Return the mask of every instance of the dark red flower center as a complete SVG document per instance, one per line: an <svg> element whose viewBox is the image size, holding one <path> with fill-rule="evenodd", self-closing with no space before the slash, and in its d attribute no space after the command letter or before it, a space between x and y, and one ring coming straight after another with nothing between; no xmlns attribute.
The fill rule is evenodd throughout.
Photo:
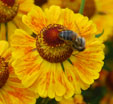
<svg viewBox="0 0 113 104"><path fill-rule="evenodd" d="M35 4L39 6L41 6L48 1L46 0L35 0Z"/></svg>
<svg viewBox="0 0 113 104"><path fill-rule="evenodd" d="M57 24L51 24L41 30L40 34L37 35L36 42L37 50L42 58L52 63L55 63L62 62L69 58L71 55L73 51L71 46L67 45L63 40L60 40L59 35L60 32L66 29L64 26Z"/></svg>
<svg viewBox="0 0 113 104"><path fill-rule="evenodd" d="M96 7L95 2L94 0L86 0L85 5L84 11L84 15L89 17L90 18L94 15L96 11Z"/></svg>
<svg viewBox="0 0 113 104"><path fill-rule="evenodd" d="M107 74L106 82L109 88L113 91L113 71L112 71L110 72L109 72L108 76Z"/></svg>
<svg viewBox="0 0 113 104"><path fill-rule="evenodd" d="M8 63L4 61L6 60L4 58L0 57L0 88L2 88L5 84L6 83L9 76L8 65Z"/></svg>
<svg viewBox="0 0 113 104"><path fill-rule="evenodd" d="M17 1L13 0L0 0L0 23L5 23L11 21L16 15L18 11L18 7L19 5Z"/></svg>
<svg viewBox="0 0 113 104"><path fill-rule="evenodd" d="M43 37L45 42L50 46L54 46L59 45L65 42L63 42L63 41L59 39L59 36L58 36L61 31L65 30L65 28L61 25L53 24L55 25L49 25L43 32Z"/></svg>
<svg viewBox="0 0 113 104"><path fill-rule="evenodd" d="M1 0L2 2L8 6L12 7L14 5L15 1L16 0Z"/></svg>
<svg viewBox="0 0 113 104"><path fill-rule="evenodd" d="M83 14L88 17L91 18L93 15L94 17L94 15L96 12L96 5L94 0L86 0L85 2L84 13ZM78 13L80 8L81 2L79 2L83 0L75 0L76 4L76 6L74 10L74 12Z"/></svg>
<svg viewBox="0 0 113 104"><path fill-rule="evenodd" d="M75 2L77 0L70 0L70 2Z"/></svg>

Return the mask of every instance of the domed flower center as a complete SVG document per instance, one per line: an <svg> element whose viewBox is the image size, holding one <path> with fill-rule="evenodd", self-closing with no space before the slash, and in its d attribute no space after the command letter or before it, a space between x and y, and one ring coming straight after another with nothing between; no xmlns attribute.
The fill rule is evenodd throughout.
<svg viewBox="0 0 113 104"><path fill-rule="evenodd" d="M46 0L35 0L35 4L39 6L41 6L48 1Z"/></svg>
<svg viewBox="0 0 113 104"><path fill-rule="evenodd" d="M84 15L89 17L90 18L94 15L96 11L96 7L95 2L94 0L86 0L85 5L84 11Z"/></svg>
<svg viewBox="0 0 113 104"><path fill-rule="evenodd" d="M109 72L109 73L107 77L106 82L109 88L113 91L113 71Z"/></svg>
<svg viewBox="0 0 113 104"><path fill-rule="evenodd" d="M73 2L77 0L75 0L70 0L70 2Z"/></svg>
<svg viewBox="0 0 113 104"><path fill-rule="evenodd" d="M88 17L90 18L95 14L96 10L96 5L94 0L85 0L85 2L84 13L83 14ZM83 0L74 0L76 6L75 6L71 9L75 11L74 12L78 13L80 8L81 2Z"/></svg>
<svg viewBox="0 0 113 104"><path fill-rule="evenodd" d="M11 7L14 5L15 1L16 0L1 0L2 2L8 6L12 6Z"/></svg>
<svg viewBox="0 0 113 104"><path fill-rule="evenodd" d="M0 0L0 23L5 23L12 20L16 15L18 10L18 5L17 0Z"/></svg>
<svg viewBox="0 0 113 104"><path fill-rule="evenodd" d="M5 59L1 57L0 58L0 88L2 88L5 84L9 76L8 65L7 61L6 63L5 60Z"/></svg>
<svg viewBox="0 0 113 104"><path fill-rule="evenodd" d="M37 35L36 43L37 49L41 57L50 62L53 63L63 62L64 61L70 57L73 51L71 47L64 42L64 41L59 39L59 33L62 31L66 30L66 28L64 26L56 24L51 24L41 30L40 34Z"/></svg>

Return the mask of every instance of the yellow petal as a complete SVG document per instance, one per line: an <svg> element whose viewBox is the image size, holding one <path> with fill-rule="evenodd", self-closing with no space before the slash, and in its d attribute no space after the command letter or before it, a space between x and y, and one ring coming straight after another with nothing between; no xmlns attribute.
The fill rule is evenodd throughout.
<svg viewBox="0 0 113 104"><path fill-rule="evenodd" d="M9 45L7 41L3 40L1 40L0 43L0 56L2 56L4 52L8 49Z"/></svg>
<svg viewBox="0 0 113 104"><path fill-rule="evenodd" d="M60 7L56 6L52 6L48 9L45 9L45 14L47 19L47 23L48 25L51 24L58 24L60 20L61 11Z"/></svg>
<svg viewBox="0 0 113 104"><path fill-rule="evenodd" d="M6 28L5 24L1 23L0 26L0 40L6 40Z"/></svg>
<svg viewBox="0 0 113 104"><path fill-rule="evenodd" d="M20 57L30 52L32 52L32 50L36 49L36 43L34 38L29 35L24 31L20 29L17 29L13 35L12 35L11 39L11 43L12 49L14 52L11 54L16 58Z"/></svg>
<svg viewBox="0 0 113 104"><path fill-rule="evenodd" d="M44 14L42 10L40 10L42 9L36 6L34 6L30 12L29 12L27 16L23 16L23 21L28 27L32 29L32 32L33 30L36 34L40 33L41 29L43 29L46 25L46 19Z"/></svg>
<svg viewBox="0 0 113 104"><path fill-rule="evenodd" d="M8 33L8 39L10 42L10 38L12 34L13 36L15 29L16 31L17 27L13 22L9 22L7 23Z"/></svg>

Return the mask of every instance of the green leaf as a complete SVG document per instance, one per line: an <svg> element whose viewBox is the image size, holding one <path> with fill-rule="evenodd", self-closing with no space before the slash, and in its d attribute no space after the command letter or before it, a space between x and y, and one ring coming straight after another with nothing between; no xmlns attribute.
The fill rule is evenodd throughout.
<svg viewBox="0 0 113 104"><path fill-rule="evenodd" d="M64 72L65 72L64 66L62 62L61 65L61 66Z"/></svg>
<svg viewBox="0 0 113 104"><path fill-rule="evenodd" d="M7 23L5 23L6 31L6 39L8 42L8 28Z"/></svg>
<svg viewBox="0 0 113 104"><path fill-rule="evenodd" d="M97 38L98 38L104 34L104 29L102 32L94 36Z"/></svg>
<svg viewBox="0 0 113 104"><path fill-rule="evenodd" d="M72 61L68 58L67 61L71 64L73 65Z"/></svg>
<svg viewBox="0 0 113 104"><path fill-rule="evenodd" d="M104 43L106 48L105 49L105 56L103 69L110 71L112 70L113 56L113 41L111 40L112 41L107 41Z"/></svg>
<svg viewBox="0 0 113 104"><path fill-rule="evenodd" d="M82 94L84 97L85 102L87 102L87 104L99 104L100 100L104 97L107 92L106 87L102 86L94 88L91 87L88 89L82 92Z"/></svg>
<svg viewBox="0 0 113 104"><path fill-rule="evenodd" d="M34 33L30 35L34 38L35 38L38 36Z"/></svg>
<svg viewBox="0 0 113 104"><path fill-rule="evenodd" d="M51 99L47 97L48 98L43 98L39 97L37 100L36 104L58 104L57 100L56 102L55 99Z"/></svg>

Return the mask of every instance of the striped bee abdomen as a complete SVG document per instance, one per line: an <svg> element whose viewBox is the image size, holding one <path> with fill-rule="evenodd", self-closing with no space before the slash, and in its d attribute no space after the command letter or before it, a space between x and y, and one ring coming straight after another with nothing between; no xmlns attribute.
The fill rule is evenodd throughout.
<svg viewBox="0 0 113 104"><path fill-rule="evenodd" d="M66 30L59 33L59 38L65 42L67 42L67 44L71 46L73 49L74 50L83 51L85 48L85 39L84 38L77 35L78 34L70 30Z"/></svg>

